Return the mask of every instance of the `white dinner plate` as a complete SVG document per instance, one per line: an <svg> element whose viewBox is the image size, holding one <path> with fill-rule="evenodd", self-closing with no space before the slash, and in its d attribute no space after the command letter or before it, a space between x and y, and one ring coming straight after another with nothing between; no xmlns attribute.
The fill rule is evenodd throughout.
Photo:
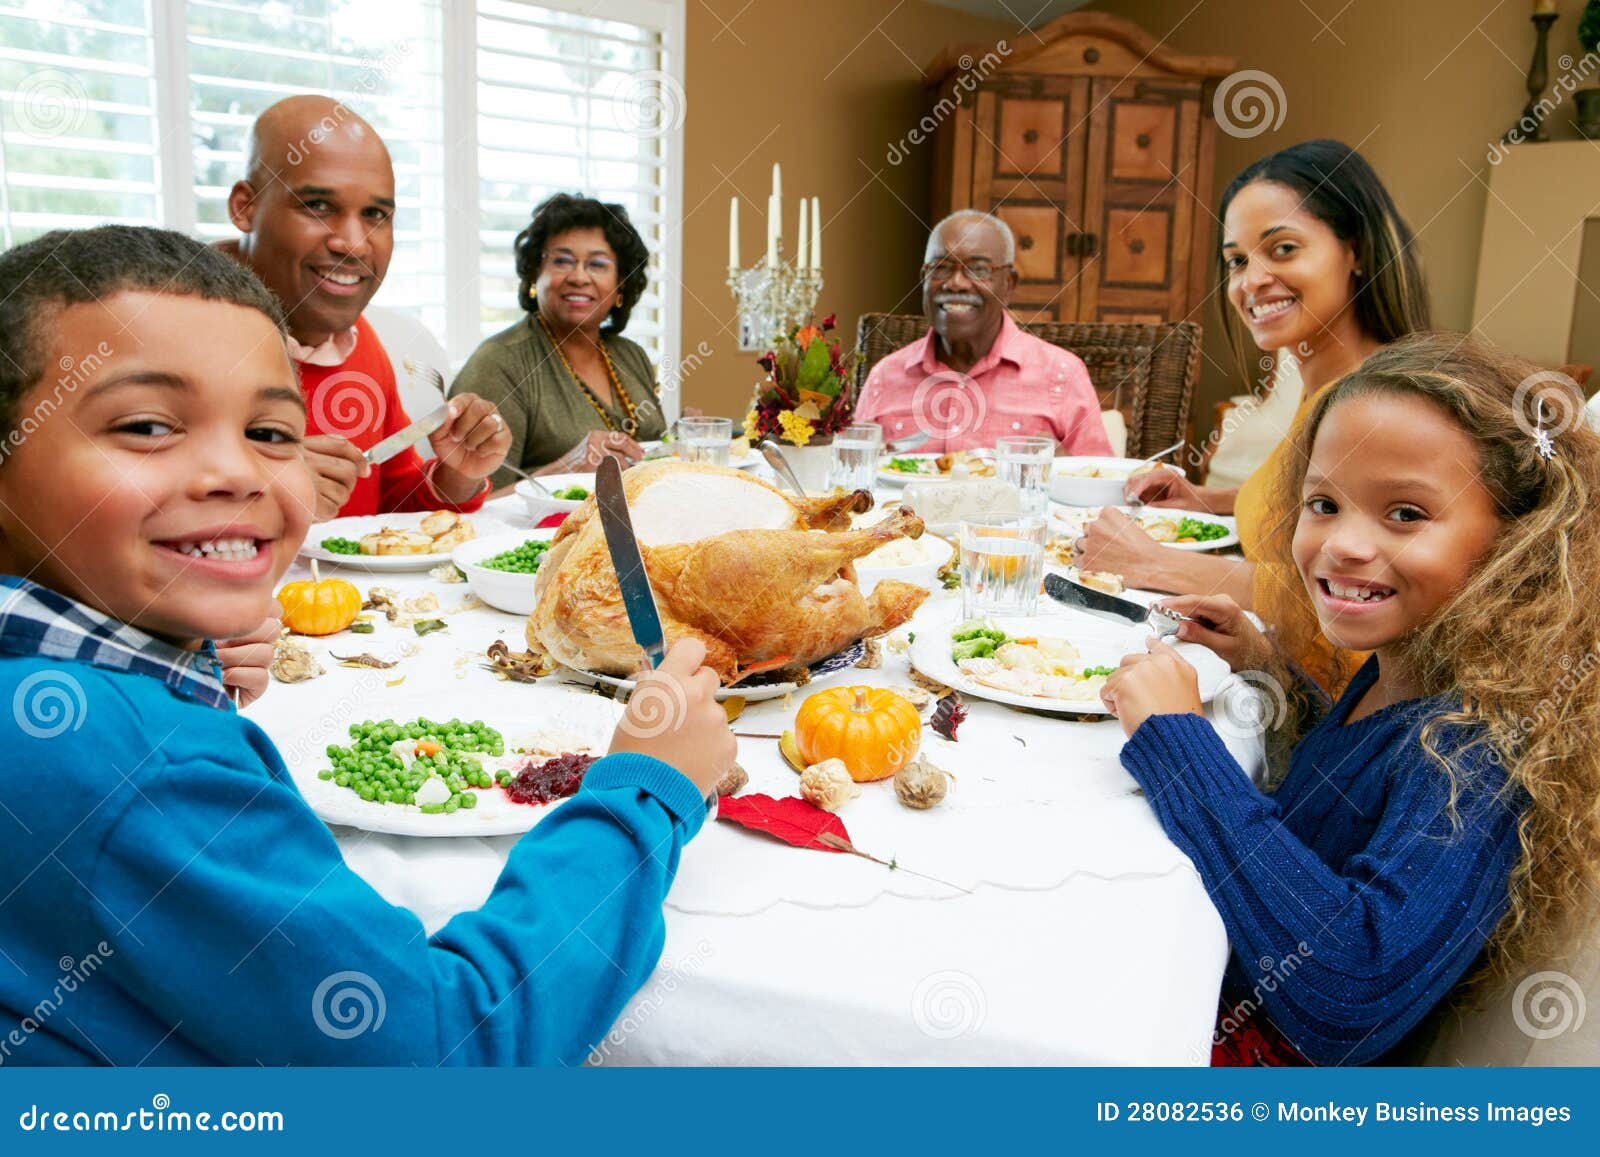
<svg viewBox="0 0 1600 1157"><path fill-rule="evenodd" d="M1079 700L1065 700L1015 693L981 684L961 670L951 656L950 634L962 620L959 607L954 607L925 627L919 627L909 653L911 664L920 672L968 695L1018 707L1056 713L1111 714L1097 697ZM1079 650L1084 666L1117 666L1126 654L1143 651L1151 632L1148 628L1130 626L1126 628L1062 607L1060 613L997 621L998 627L1014 637L1050 637L1067 639ZM1226 663L1209 649L1195 644L1179 643L1175 649L1197 669L1202 702L1210 702L1231 675Z"/></svg>
<svg viewBox="0 0 1600 1157"><path fill-rule="evenodd" d="M1194 552L1213 551L1237 546L1240 541L1234 516L1162 507L1137 507L1117 506L1118 510L1132 518L1153 515L1171 519L1175 522L1185 517L1192 517L1203 522L1220 524L1229 532L1223 537L1203 542L1160 544L1171 549ZM1081 534L1081 527L1098 513L1098 509L1068 507L1055 510L1051 521L1053 530L1060 534Z"/></svg>
<svg viewBox="0 0 1600 1157"><path fill-rule="evenodd" d="M719 701L740 696L748 702L776 699L799 689L804 685L792 681L770 682L756 681L718 688L714 697ZM865 644L858 642L831 656L811 665L811 682L851 668L865 653ZM597 683L629 693L637 686L635 678L600 674L565 666L565 671L576 678Z"/></svg>
<svg viewBox="0 0 1600 1157"><path fill-rule="evenodd" d="M930 481L939 482L951 480L949 474L939 472L932 464L938 458L945 455L932 453L889 454L885 451L880 454L880 462L876 477L880 485L901 486L913 481ZM929 465L927 473L908 473L890 469L887 463L894 458L912 460Z"/></svg>
<svg viewBox="0 0 1600 1157"><path fill-rule="evenodd" d="M604 753L623 708L610 699L559 685L507 683L473 687L469 702L458 704L441 703L438 693L385 694L364 703L349 723L386 719L405 724L421 717L442 721L453 717L486 723L501 732L508 755L501 757L478 757L490 773L515 761L512 749L540 732L566 732L582 739L596 756ZM478 806L448 814L425 814L415 806L362 800L354 791L318 778L317 773L332 766L324 751L328 745L349 746L348 723L312 749L303 744L279 745L287 752L290 775L311 808L325 823L390 834L427 837L517 835L530 829L560 804L530 805L513 802L499 786L477 790Z"/></svg>
<svg viewBox="0 0 1600 1157"><path fill-rule="evenodd" d="M388 573L426 571L450 561L451 549L423 555L350 555L334 553L321 548L320 543L326 538L337 537L358 541L363 536L385 528L412 531L417 529L426 512L416 512L339 518L315 524L309 529L299 554L303 558L375 573ZM513 527L480 513L462 515L474 527L475 537L486 537L512 531Z"/></svg>

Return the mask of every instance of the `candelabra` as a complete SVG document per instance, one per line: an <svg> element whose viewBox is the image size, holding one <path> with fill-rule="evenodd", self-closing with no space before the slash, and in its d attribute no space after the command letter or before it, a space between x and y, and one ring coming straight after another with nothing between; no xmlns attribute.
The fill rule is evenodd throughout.
<svg viewBox="0 0 1600 1157"><path fill-rule="evenodd" d="M739 349L743 351L765 350L773 339L811 318L823 284L821 268L806 268L784 261L781 240L775 246L776 262L745 269L730 265L726 282L736 302L739 324Z"/></svg>
<svg viewBox="0 0 1600 1157"><path fill-rule="evenodd" d="M1523 141L1543 142L1549 139L1548 130L1544 123L1545 110L1540 107L1540 100L1548 82L1547 38L1551 26L1558 18L1556 13L1535 12L1531 19L1536 29L1536 42L1526 79L1526 89L1529 99L1519 119L1502 138L1502 143L1513 144Z"/></svg>

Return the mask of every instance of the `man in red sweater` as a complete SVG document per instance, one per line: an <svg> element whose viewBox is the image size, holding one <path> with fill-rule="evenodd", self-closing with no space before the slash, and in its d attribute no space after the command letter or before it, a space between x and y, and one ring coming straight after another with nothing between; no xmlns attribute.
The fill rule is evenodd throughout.
<svg viewBox="0 0 1600 1157"><path fill-rule="evenodd" d="M316 518L447 508L477 510L490 490L489 476L502 464L511 443L510 431L492 403L472 394L458 394L449 400L450 417L428 438L436 457L426 464L413 447L379 466L369 466L362 452L411 422L399 400L392 363L372 327L360 316L384 279L392 253L396 187L389 153L374 128L341 102L321 95L287 97L262 113L251 130L247 176L232 187L228 204L230 218L243 237L221 247L255 272L284 305L308 415L304 452L317 484Z"/></svg>

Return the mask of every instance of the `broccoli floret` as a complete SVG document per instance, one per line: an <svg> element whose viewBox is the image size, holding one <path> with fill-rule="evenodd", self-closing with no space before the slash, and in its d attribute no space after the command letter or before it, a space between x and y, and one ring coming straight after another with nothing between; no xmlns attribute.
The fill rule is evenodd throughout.
<svg viewBox="0 0 1600 1157"><path fill-rule="evenodd" d="M952 659L957 662L967 659L993 656L999 644L993 639L985 636L971 638L953 643L952 651Z"/></svg>

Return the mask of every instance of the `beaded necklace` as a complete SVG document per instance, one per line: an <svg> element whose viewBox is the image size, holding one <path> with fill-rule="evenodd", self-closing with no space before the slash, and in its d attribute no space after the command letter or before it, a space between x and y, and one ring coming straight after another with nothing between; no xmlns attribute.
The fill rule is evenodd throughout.
<svg viewBox="0 0 1600 1157"><path fill-rule="evenodd" d="M535 303L534 315L557 354L571 380L576 383L595 410L608 431L614 431L616 427L610 415L592 389L575 371ZM638 428L636 409L621 381L614 364L602 340L599 347L615 397L621 403L626 415L624 427L630 433Z"/></svg>

